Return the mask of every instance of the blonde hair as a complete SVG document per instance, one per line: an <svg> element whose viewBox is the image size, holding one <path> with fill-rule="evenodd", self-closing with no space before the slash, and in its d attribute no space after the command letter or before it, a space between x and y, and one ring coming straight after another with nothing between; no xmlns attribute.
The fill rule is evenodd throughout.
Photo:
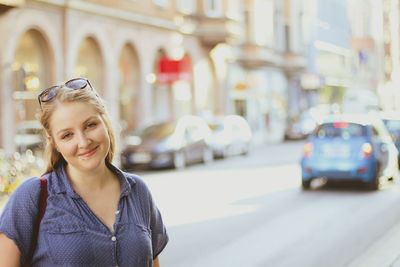
<svg viewBox="0 0 400 267"><path fill-rule="evenodd" d="M63 86L57 89L56 95L50 101L42 102L41 108L41 112L39 116L40 121L48 136L51 137L51 129L50 120L53 113L57 108L58 103L73 102L81 102L89 105L95 108L95 109L100 115L106 127L110 140L110 148L106 156L105 160L107 164L111 164L114 156L115 148L115 135L111 125L111 122L103 101L94 90L90 89L89 85L83 89L73 90L69 87ZM47 138L45 149L45 158L47 162L46 173L52 172L58 165L67 163L66 161L59 151L58 152L51 138Z"/></svg>

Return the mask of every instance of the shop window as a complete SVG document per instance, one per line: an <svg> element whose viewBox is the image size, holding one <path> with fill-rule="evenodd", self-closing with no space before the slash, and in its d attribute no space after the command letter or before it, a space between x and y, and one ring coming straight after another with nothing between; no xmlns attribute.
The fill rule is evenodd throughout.
<svg viewBox="0 0 400 267"><path fill-rule="evenodd" d="M242 10L244 10L244 8L241 0L230 0L232 1L228 1L228 5L227 16L234 19L241 20L243 19Z"/></svg>
<svg viewBox="0 0 400 267"><path fill-rule="evenodd" d="M221 17L223 14L223 4L222 0L205 0L204 2L204 6L205 14L210 17Z"/></svg>
<svg viewBox="0 0 400 267"><path fill-rule="evenodd" d="M170 1L168 0L153 0L153 3L158 6L161 7L166 8L169 4Z"/></svg>
<svg viewBox="0 0 400 267"><path fill-rule="evenodd" d="M193 0L178 0L177 3L177 7L179 11L180 12L186 14L190 14L195 13L196 7L196 2Z"/></svg>
<svg viewBox="0 0 400 267"><path fill-rule="evenodd" d="M239 115L246 118L247 116L247 104L245 100L239 99L235 99L234 102L235 114Z"/></svg>
<svg viewBox="0 0 400 267"><path fill-rule="evenodd" d="M256 44L261 45L266 45L274 48L275 40L275 22L276 16L274 2L271 0L259 0L255 1L254 8L253 27L252 31L253 31L252 35Z"/></svg>

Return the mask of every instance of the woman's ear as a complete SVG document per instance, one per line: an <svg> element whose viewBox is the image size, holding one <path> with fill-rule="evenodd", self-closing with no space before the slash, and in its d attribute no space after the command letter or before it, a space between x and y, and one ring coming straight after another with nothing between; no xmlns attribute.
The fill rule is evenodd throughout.
<svg viewBox="0 0 400 267"><path fill-rule="evenodd" d="M51 136L47 133L46 134L46 138L48 143L53 144L53 140Z"/></svg>
<svg viewBox="0 0 400 267"><path fill-rule="evenodd" d="M47 133L46 134L47 141L51 146L52 147L56 150L58 151L58 149L52 137Z"/></svg>

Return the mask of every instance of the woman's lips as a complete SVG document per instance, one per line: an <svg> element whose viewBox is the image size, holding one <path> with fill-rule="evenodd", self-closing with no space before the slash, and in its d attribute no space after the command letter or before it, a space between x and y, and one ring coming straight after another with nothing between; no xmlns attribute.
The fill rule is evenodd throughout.
<svg viewBox="0 0 400 267"><path fill-rule="evenodd" d="M92 149L88 151L78 155L81 157L89 157L93 155L94 155L97 150L98 146L97 146Z"/></svg>

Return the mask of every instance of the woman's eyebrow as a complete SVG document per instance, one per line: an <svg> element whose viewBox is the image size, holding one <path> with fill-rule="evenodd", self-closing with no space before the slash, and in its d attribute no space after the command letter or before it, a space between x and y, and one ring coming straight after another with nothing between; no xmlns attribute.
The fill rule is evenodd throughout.
<svg viewBox="0 0 400 267"><path fill-rule="evenodd" d="M95 115L93 115L91 116L84 121L83 123L85 123L92 119L97 119L99 118Z"/></svg>
<svg viewBox="0 0 400 267"><path fill-rule="evenodd" d="M56 135L60 135L59 134L69 130L72 128L64 128L66 129L62 129L57 132Z"/></svg>
<svg viewBox="0 0 400 267"><path fill-rule="evenodd" d="M97 116L93 115L94 116L91 116L84 121L83 121L82 125L93 119L98 119ZM60 130L55 134L58 135L63 132L66 131L73 129L71 128L65 128Z"/></svg>

